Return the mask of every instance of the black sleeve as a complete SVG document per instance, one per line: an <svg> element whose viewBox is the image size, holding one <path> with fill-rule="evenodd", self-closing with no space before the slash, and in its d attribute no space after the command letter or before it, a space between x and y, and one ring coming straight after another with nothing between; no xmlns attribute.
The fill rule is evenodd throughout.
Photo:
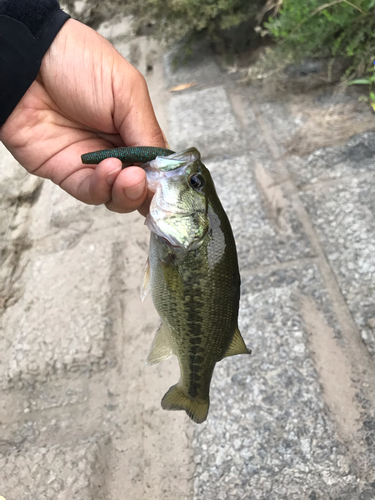
<svg viewBox="0 0 375 500"><path fill-rule="evenodd" d="M57 34L63 25L70 16L62 11L57 0L0 0L0 126L2 126L37 76L40 68L42 59Z"/></svg>

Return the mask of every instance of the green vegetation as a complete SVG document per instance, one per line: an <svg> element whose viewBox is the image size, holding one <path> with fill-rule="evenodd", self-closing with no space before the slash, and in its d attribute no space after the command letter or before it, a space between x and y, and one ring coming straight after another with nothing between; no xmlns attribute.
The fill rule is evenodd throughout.
<svg viewBox="0 0 375 500"><path fill-rule="evenodd" d="M359 79L350 81L349 85L357 84L362 85L368 85L369 87L369 93L368 100L373 110L375 111L375 60L371 69L371 70L366 78Z"/></svg>
<svg viewBox="0 0 375 500"><path fill-rule="evenodd" d="M347 73L363 74L370 69L375 56L375 0L335 0L331 1L317 0L284 0L277 15L263 24L276 41L280 52L296 60L308 57L347 58L349 68Z"/></svg>
<svg viewBox="0 0 375 500"><path fill-rule="evenodd" d="M152 22L154 29L154 34L159 38L168 42L183 41L187 44L197 38L205 37L233 52L239 51L249 45L250 40L255 38L256 16L265 4L267 0L253 0L249 1L237 0L207 0L203 2L199 0L137 0L137 2L128 2L136 21L140 25L146 22Z"/></svg>
<svg viewBox="0 0 375 500"><path fill-rule="evenodd" d="M199 0L138 0L128 3L139 25L148 21L153 23L155 32L158 37L170 42L183 40L188 42L200 36L204 36L232 52L236 52L249 46L259 32L270 35L276 43L276 50L284 60L294 62L308 57L331 58L345 58L352 73L363 74L370 68L375 54L375 0L267 0L207 0L203 2ZM259 16L264 16L265 12L272 15L265 20L257 33L254 29L258 23Z"/></svg>
<svg viewBox="0 0 375 500"><path fill-rule="evenodd" d="M329 61L338 60L343 61L342 67L347 68L346 79L352 79L369 74L373 76L372 62L375 58L375 0L165 0L86 0L85 8L79 12L75 12L75 0L60 0L69 7L74 16L96 28L104 20L113 14L133 15L135 25L142 33L151 31L142 29L147 25L156 37L170 43L182 41L186 49L196 39L205 38L214 43L219 51L230 56L258 45L261 41L261 35L265 35L268 42L271 38L274 43L272 50L268 50L266 57L268 68L264 73L268 75L271 64L277 74L279 66L309 58L325 58Z"/></svg>

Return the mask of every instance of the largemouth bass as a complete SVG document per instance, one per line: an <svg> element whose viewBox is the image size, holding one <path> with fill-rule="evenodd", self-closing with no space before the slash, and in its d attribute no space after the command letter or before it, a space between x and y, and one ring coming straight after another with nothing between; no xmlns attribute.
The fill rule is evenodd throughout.
<svg viewBox="0 0 375 500"><path fill-rule="evenodd" d="M146 223L151 232L149 256L145 269L141 294L143 299L149 290L162 322L155 336L147 362L152 365L175 354L179 362L181 375L178 383L170 388L161 400L162 408L168 410L184 410L193 421L200 423L206 420L209 407L209 388L215 364L225 357L240 354L250 354L251 350L246 347L238 328L238 314L240 294L240 280L235 243L229 221L217 195L210 173L200 160L200 154L194 147L179 154L166 149L146 147L133 147L98 151L82 155L82 162L86 164L97 164L105 158L115 157L128 164L141 163L146 172L149 187L154 193Z"/></svg>
<svg viewBox="0 0 375 500"><path fill-rule="evenodd" d="M179 382L170 388L161 401L162 408L168 410L184 410L195 423L202 423L207 417L209 406L209 388L215 364L225 357L240 354L250 354L251 350L246 347L238 328L238 315L240 295L240 279L235 242L229 221L217 195L211 175L200 159L200 154L194 147L186 151L165 157L159 157L143 166L146 171L149 188L155 192L145 222L151 232L149 258L145 269L142 290L142 298L150 290L155 307L162 321L154 339L147 363L153 364L166 359L173 354L177 355L181 374Z"/></svg>

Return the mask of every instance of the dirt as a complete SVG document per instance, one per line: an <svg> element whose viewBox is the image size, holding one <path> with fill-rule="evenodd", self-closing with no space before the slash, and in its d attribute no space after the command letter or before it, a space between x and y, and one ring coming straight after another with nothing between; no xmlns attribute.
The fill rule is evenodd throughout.
<svg viewBox="0 0 375 500"><path fill-rule="evenodd" d="M295 97L293 105L298 115L298 111L304 115L305 121L301 127L284 145L286 149L286 155L295 155L302 156L307 155L318 149L326 147L333 147L343 143L352 136L371 130L375 130L375 123L374 114L370 112L370 107L368 103L361 101L346 103L335 102L335 97L332 98L332 104L325 109L310 107L305 106L306 95ZM343 89L338 86L336 96L338 101L343 92ZM361 94L357 93L357 99L361 98Z"/></svg>
<svg viewBox="0 0 375 500"><path fill-rule="evenodd" d="M350 440L360 428L360 413L356 403L356 389L352 382L353 375L345 353L338 343L335 333L326 323L322 315L317 309L313 301L304 295L301 299L303 317L310 335L309 339L312 353L321 382L323 390L323 396L326 403L329 407L339 427L339 430L345 439Z"/></svg>

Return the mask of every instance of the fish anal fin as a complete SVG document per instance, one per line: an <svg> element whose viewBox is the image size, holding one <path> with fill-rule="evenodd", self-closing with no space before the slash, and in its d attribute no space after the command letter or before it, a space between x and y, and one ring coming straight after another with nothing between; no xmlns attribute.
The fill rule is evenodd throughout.
<svg viewBox="0 0 375 500"><path fill-rule="evenodd" d="M183 389L178 383L169 389L162 399L161 405L164 410L185 410L188 416L196 423L201 423L205 421L207 417L209 406L209 399L205 400L197 400L190 398L188 394Z"/></svg>
<svg viewBox="0 0 375 500"><path fill-rule="evenodd" d="M140 293L142 302L143 302L147 295L149 291L150 287L150 264L149 257L148 257L143 270L143 274Z"/></svg>
<svg viewBox="0 0 375 500"><path fill-rule="evenodd" d="M247 348L244 341L238 328L235 331L233 338L230 345L229 346L223 357L227 357L240 354L251 354L252 350Z"/></svg>
<svg viewBox="0 0 375 500"><path fill-rule="evenodd" d="M151 349L146 362L147 365L152 365L169 358L173 354L173 350L170 344L169 337L169 333L166 327L162 323L156 333L151 346Z"/></svg>

